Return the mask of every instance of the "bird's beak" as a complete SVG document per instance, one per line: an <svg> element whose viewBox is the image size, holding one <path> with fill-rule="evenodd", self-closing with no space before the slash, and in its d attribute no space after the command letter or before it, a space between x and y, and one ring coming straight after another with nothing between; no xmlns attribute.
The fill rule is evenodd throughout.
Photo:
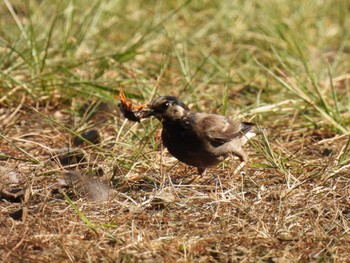
<svg viewBox="0 0 350 263"><path fill-rule="evenodd" d="M156 112L152 109L148 106L150 105L147 105L143 108L142 109L139 114L140 118L149 118L153 116L155 116Z"/></svg>

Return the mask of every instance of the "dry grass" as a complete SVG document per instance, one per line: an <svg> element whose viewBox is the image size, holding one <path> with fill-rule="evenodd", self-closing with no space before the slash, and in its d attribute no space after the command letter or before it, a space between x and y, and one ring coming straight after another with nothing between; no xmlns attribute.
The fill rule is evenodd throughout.
<svg viewBox="0 0 350 263"><path fill-rule="evenodd" d="M23 190L17 201L6 197L1 204L2 261L76 261L85 260L156 261L272 261L277 262L300 261L342 261L349 256L349 222L350 217L348 168L339 169L338 158L346 139L318 130L306 130L302 136L291 126L287 130L272 123L271 128L281 131L271 137L271 146L275 151L275 160L279 167L272 167L259 149L263 146L260 138L254 142L256 147L250 147L251 162L246 169L246 176L231 177L229 166L236 163L230 162L209 171L208 176L190 185L185 184L195 171L179 164L172 168L176 161L165 152L154 151L136 161L133 167L124 166L113 158L109 158L86 145L87 163L80 163L77 170L84 171L102 170L103 177L111 178L114 173L109 190L109 200L94 203L84 192L77 195L60 183L65 169L50 158L47 148L63 147L69 134L36 117L33 112L21 110L17 114L17 122L8 129L7 138L28 154L13 150L9 143L2 144L2 153L27 159L29 155L38 157L39 164L14 160L1 161L2 190ZM107 125L99 125L102 136L101 148L105 148L116 135ZM62 193L66 192L80 212L76 211ZM115 147L112 153L117 156L122 147ZM25 123L32 123L30 133Z"/></svg>
<svg viewBox="0 0 350 263"><path fill-rule="evenodd" d="M73 2L37 1L5 1L0 4L0 73L0 181L0 255L3 262L233 262L347 262L350 257L350 173L349 144L350 88L349 37L348 33L350 8L347 1L273 1L253 2L224 1L220 3L189 1L184 2L160 1L155 4L142 1L96 1L92 4L79 0L76 6ZM179 95L193 110L219 113L257 122L264 130L264 134L247 145L250 158L243 175L235 176L232 172L237 164L236 160L227 160L190 184L196 171L172 158L161 145L158 120L146 120L139 124L126 121L118 111L114 97L120 84L137 104L157 94ZM78 134L91 130L99 131L92 144L81 138Z"/></svg>

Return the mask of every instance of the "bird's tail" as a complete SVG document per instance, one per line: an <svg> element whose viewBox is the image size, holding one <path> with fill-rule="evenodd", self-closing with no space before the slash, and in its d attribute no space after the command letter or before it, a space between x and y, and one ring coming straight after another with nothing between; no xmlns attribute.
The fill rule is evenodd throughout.
<svg viewBox="0 0 350 263"><path fill-rule="evenodd" d="M241 125L241 131L244 135L245 134L249 132L252 132L257 133L256 131L257 129L255 123L247 122L242 122Z"/></svg>

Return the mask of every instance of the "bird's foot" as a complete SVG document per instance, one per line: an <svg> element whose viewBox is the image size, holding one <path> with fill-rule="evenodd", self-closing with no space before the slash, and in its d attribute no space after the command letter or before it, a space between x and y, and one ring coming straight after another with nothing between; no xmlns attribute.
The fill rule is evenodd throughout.
<svg viewBox="0 0 350 263"><path fill-rule="evenodd" d="M204 179L203 178L207 173L206 174L206 169L204 168L198 167L197 170L198 170L198 174L193 176L193 178L192 178L187 182L186 183L186 184L190 184L194 182L198 182L202 180L200 179Z"/></svg>
<svg viewBox="0 0 350 263"><path fill-rule="evenodd" d="M197 182L201 179L203 178L202 174L196 174L198 175L193 175L193 176L190 180L185 183L185 184L189 185L188 184L194 183L192 182Z"/></svg>
<svg viewBox="0 0 350 263"><path fill-rule="evenodd" d="M237 167L234 172L234 173L232 174L237 175L239 174L243 176L247 173L243 170L244 165L245 167L245 162L241 162Z"/></svg>

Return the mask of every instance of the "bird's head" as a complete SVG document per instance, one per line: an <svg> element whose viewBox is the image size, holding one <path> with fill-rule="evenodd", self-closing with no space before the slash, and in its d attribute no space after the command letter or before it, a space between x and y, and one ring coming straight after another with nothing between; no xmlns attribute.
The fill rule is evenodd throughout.
<svg viewBox="0 0 350 263"><path fill-rule="evenodd" d="M142 111L141 117L143 118L147 118L153 116L160 120L165 119L173 120L180 119L187 115L190 111L188 107L176 97L172 96L161 96L152 100Z"/></svg>

